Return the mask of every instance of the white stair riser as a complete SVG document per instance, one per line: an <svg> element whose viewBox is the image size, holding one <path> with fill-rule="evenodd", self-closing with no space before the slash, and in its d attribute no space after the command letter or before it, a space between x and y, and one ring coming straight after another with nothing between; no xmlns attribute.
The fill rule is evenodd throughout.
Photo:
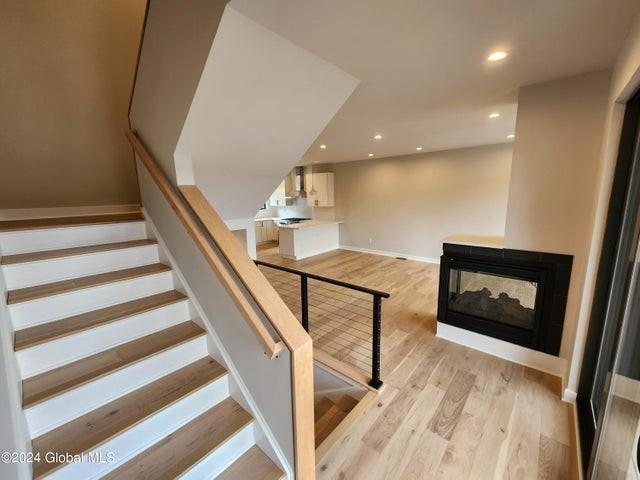
<svg viewBox="0 0 640 480"><path fill-rule="evenodd" d="M126 430L94 449L85 453L93 455L102 452L105 459L112 452L116 458L114 463L99 463L83 462L67 464L53 472L44 478L65 480L72 479L89 479L98 478L113 470L161 439L176 430L229 396L229 392L227 376L226 375L216 381L190 394L164 409Z"/></svg>
<svg viewBox="0 0 640 480"><path fill-rule="evenodd" d="M254 422L252 421L244 427L207 455L207 456L178 478L182 480L198 480L215 478L255 444L255 431Z"/></svg>
<svg viewBox="0 0 640 480"><path fill-rule="evenodd" d="M9 305L9 309L14 329L18 329L38 324L45 323L109 306L156 294L173 289L173 279L171 270L155 274L74 291Z"/></svg>
<svg viewBox="0 0 640 480"><path fill-rule="evenodd" d="M121 249L82 255L58 258L54 259L2 266L7 288L12 289L28 287L63 280L123 269L136 267L159 262L159 254L157 245L146 245L137 247Z"/></svg>
<svg viewBox="0 0 640 480"><path fill-rule="evenodd" d="M116 346L189 320L188 300L185 300L120 320L112 322L24 349L16 352L18 364L23 379L33 376Z"/></svg>
<svg viewBox="0 0 640 480"><path fill-rule="evenodd" d="M102 377L29 408L25 410L27 421L32 439L55 428L134 390L207 356L206 334L198 337L166 350Z"/></svg>
<svg viewBox="0 0 640 480"><path fill-rule="evenodd" d="M0 250L3 255L8 255L58 249L142 239L146 238L146 224L142 221L137 222L128 222L90 225L5 232L0 233Z"/></svg>

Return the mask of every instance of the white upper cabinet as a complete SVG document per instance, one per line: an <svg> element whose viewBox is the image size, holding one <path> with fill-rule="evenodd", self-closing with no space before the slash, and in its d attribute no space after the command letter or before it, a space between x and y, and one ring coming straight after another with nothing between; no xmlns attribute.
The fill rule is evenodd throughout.
<svg viewBox="0 0 640 480"><path fill-rule="evenodd" d="M315 173L311 174L307 173L305 176L305 188L307 195L307 205L314 207L334 207L334 173Z"/></svg>
<svg viewBox="0 0 640 480"><path fill-rule="evenodd" d="M285 182L284 179L274 192L269 199L269 206L286 206L286 193Z"/></svg>

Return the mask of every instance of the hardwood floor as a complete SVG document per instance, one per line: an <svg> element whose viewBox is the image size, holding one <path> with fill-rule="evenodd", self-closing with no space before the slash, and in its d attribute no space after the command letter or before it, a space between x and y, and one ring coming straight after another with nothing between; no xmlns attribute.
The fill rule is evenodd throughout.
<svg viewBox="0 0 640 480"><path fill-rule="evenodd" d="M386 383L378 397L323 457L317 468L317 479L536 479L562 480L570 478L570 440L569 405L560 401L560 386L557 378L435 337L438 265L348 251L338 250L300 261L281 259L273 243L258 246L259 259L391 292L391 297L383 303L382 380ZM319 333L312 332L315 347L363 369L362 351L370 348L364 335L355 331L362 327L359 322L350 323L342 307L331 313L337 318L319 320L339 322ZM298 312L299 279L279 276L272 270L261 268L294 312ZM326 299L328 307L321 305L316 295L315 308L331 309L333 298ZM340 336L340 346L332 345L331 337ZM315 322L309 319L312 331ZM308 292L313 295L311 283Z"/></svg>

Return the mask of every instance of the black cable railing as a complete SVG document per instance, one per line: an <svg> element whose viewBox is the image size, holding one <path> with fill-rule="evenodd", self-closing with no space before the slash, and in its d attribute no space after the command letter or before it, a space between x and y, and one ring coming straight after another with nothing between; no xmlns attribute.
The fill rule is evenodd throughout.
<svg viewBox="0 0 640 480"><path fill-rule="evenodd" d="M361 369L370 369L371 373L370 385L378 390L382 385L380 368L381 356L382 300L390 297L389 293L331 278L267 262L256 260L255 264L277 271L270 274L265 273L276 290L291 309L299 318L305 330L311 334L317 347ZM291 279L290 275L299 276L299 289Z"/></svg>

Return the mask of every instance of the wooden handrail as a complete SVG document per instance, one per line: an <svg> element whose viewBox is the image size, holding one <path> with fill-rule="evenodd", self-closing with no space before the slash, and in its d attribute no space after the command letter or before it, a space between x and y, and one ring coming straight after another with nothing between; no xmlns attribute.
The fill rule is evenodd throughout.
<svg viewBox="0 0 640 480"><path fill-rule="evenodd" d="M296 479L315 479L314 410L313 374L313 349L310 337L287 306L250 258L211 205L196 186L180 186L180 194L171 183L133 130L128 129L126 135L139 159L146 169L227 291L267 355L272 359L286 347L291 356L292 398ZM247 298L235 279L234 273L281 339L281 341L275 341L252 304ZM226 260L226 264L218 255L211 242L215 245Z"/></svg>
<svg viewBox="0 0 640 480"><path fill-rule="evenodd" d="M196 186L179 186L180 191L215 242L218 247L263 312L267 315L272 325L289 348L293 349L306 342L309 337L286 304L250 258L243 247L229 230L224 221L220 218L206 198Z"/></svg>
<svg viewBox="0 0 640 480"><path fill-rule="evenodd" d="M204 234L183 200L133 131L129 130L126 135L140 159L166 199L179 218L207 261L214 271L243 316L267 355L273 359L283 348L282 343L274 340L268 330L223 263Z"/></svg>

